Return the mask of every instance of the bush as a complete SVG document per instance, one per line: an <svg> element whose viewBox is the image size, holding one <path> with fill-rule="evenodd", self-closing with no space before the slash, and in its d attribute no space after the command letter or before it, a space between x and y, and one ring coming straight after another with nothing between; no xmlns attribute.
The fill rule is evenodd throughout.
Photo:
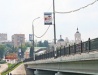
<svg viewBox="0 0 98 75"><path fill-rule="evenodd" d="M1 64L3 64L7 62L5 60L1 60L0 63Z"/></svg>

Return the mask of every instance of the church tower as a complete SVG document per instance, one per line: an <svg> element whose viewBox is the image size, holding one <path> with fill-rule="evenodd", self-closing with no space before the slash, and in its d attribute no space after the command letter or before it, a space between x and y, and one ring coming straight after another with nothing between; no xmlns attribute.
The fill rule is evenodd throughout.
<svg viewBox="0 0 98 75"><path fill-rule="evenodd" d="M77 44L81 42L81 35L78 30L78 29L77 27L77 32L75 34L75 43Z"/></svg>

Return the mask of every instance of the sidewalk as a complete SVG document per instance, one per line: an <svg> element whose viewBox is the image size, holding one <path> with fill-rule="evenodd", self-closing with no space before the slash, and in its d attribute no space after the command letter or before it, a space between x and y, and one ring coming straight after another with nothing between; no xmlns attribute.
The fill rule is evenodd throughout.
<svg viewBox="0 0 98 75"><path fill-rule="evenodd" d="M16 74L14 75L26 75L26 73L25 69L24 64L22 64L20 65L11 72L12 74L12 75Z"/></svg>
<svg viewBox="0 0 98 75"><path fill-rule="evenodd" d="M8 67L8 65L6 64L0 64L0 73L6 70ZM0 75L1 75L2 74L0 74Z"/></svg>

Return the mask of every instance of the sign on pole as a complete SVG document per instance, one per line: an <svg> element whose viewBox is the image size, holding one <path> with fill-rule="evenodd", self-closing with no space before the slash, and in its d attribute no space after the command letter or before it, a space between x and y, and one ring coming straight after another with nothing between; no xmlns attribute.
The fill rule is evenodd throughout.
<svg viewBox="0 0 98 75"><path fill-rule="evenodd" d="M21 49L20 48L18 52L21 53Z"/></svg>
<svg viewBox="0 0 98 75"><path fill-rule="evenodd" d="M47 25L52 25L52 13L48 12L45 12L44 15L44 24Z"/></svg>
<svg viewBox="0 0 98 75"><path fill-rule="evenodd" d="M29 34L29 41L33 41L33 34Z"/></svg>

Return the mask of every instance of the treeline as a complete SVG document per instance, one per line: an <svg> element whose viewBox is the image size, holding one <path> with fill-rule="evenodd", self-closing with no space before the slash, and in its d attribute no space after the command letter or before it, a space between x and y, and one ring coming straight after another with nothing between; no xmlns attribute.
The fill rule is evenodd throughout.
<svg viewBox="0 0 98 75"><path fill-rule="evenodd" d="M10 53L18 53L19 49L22 49L22 58L24 55L24 53L27 48L27 47L31 47L33 45L29 42L26 42L25 45L20 46L19 48L15 47L11 44L0 44L0 60L6 55ZM36 46L39 47L49 47L49 44L47 40L42 41L44 42L40 41L39 40L36 44L35 42L35 48Z"/></svg>
<svg viewBox="0 0 98 75"><path fill-rule="evenodd" d="M38 42L37 47L49 47L49 44L47 40L42 41L44 42L40 41Z"/></svg>
<svg viewBox="0 0 98 75"><path fill-rule="evenodd" d="M19 49L22 49L22 56L24 56L24 53L28 46L29 47L32 45L28 42L26 42L25 45L20 46L19 48L15 47L11 44L0 44L0 60L5 56L8 54L13 53L18 53Z"/></svg>

